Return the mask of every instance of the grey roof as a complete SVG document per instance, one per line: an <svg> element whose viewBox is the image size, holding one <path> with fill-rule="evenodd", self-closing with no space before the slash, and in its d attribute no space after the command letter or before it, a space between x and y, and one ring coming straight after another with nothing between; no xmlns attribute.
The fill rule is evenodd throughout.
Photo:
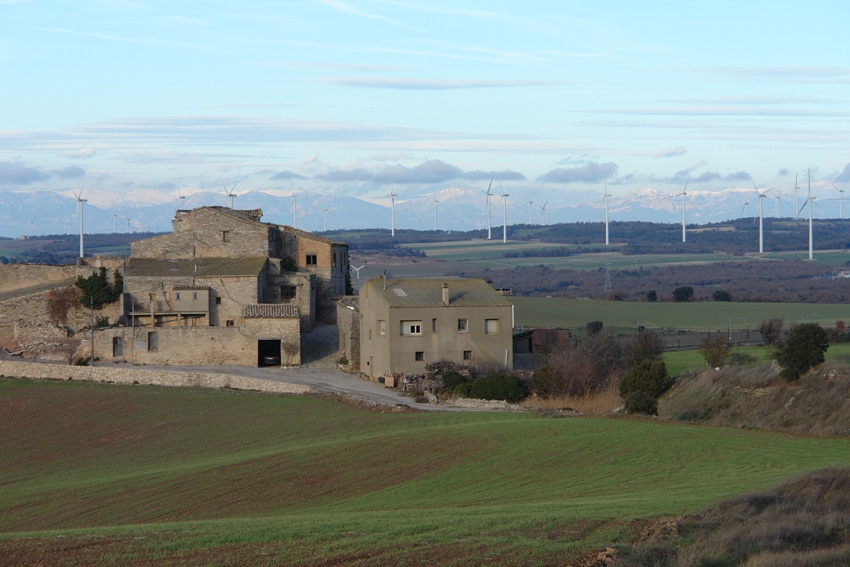
<svg viewBox="0 0 850 567"><path fill-rule="evenodd" d="M126 276L131 277L181 277L230 276L258 276L268 259L264 257L179 259L157 259L132 257L127 261Z"/></svg>
<svg viewBox="0 0 850 567"><path fill-rule="evenodd" d="M297 305L289 304L251 304L243 306L243 318L298 318L299 316Z"/></svg>
<svg viewBox="0 0 850 567"><path fill-rule="evenodd" d="M382 297L392 307L437 307L442 306L442 287L444 283L448 284L449 292L449 305L461 307L511 305L507 298L495 291L485 280L468 278L456 279L399 279L387 278L385 290L381 275L366 282L370 288L370 292L375 292Z"/></svg>

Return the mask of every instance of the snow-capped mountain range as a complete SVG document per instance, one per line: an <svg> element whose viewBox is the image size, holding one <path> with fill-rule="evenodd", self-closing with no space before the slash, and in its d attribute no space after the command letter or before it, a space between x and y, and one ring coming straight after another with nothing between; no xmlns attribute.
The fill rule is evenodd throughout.
<svg viewBox="0 0 850 567"><path fill-rule="evenodd" d="M292 194L276 191L239 193L233 200L236 209L263 209L265 221L296 226L309 231L362 228L391 228L390 196L371 199L301 192L293 199ZM137 191L121 194L104 191L85 190L84 226L87 233L150 231L158 232L169 231L176 210L180 205L178 199L157 191ZM434 229L436 211L438 228L442 230L467 230L487 227L487 199L483 192L458 188L448 188L432 193L415 196L395 196L395 227L425 230ZM0 236L11 237L34 235L78 233L77 205L73 193L45 191L27 192L0 192ZM528 197L511 195L506 198L493 194L490 201L491 226L501 226L506 214L508 225L529 223L529 210L532 224L542 224L542 205L546 205L545 224L569 222L602 222L605 215L605 201L601 198L579 203L570 203L563 197L536 197L530 206ZM743 217L758 217L760 199L753 190L728 189L721 191L688 191L686 204L687 222L701 224ZM680 223L682 218L682 197L650 188L633 191L608 200L610 221L639 221ZM780 216L793 217L798 213L794 195L780 195L778 200L771 194L761 199L764 217ZM196 192L185 197L185 208L230 205L224 192ZM839 218L838 199L820 199L812 212L816 218ZM806 198L802 191L796 202L802 207ZM799 216L808 217L807 207Z"/></svg>

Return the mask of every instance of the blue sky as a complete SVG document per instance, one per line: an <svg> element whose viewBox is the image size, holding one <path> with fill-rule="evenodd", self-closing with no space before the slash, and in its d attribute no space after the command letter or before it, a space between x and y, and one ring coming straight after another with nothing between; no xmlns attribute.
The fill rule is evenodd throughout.
<svg viewBox="0 0 850 567"><path fill-rule="evenodd" d="M837 195L831 185L850 181L850 69L847 34L850 6L847 2L458 2L386 0L270 2L153 2L129 0L62 2L0 0L0 191L72 189L87 183L87 190L134 194L147 198L231 185L239 181L238 192L262 190L301 191L381 197L394 185L401 197L450 187L485 188L492 175L501 178L504 190L566 202L600 194L605 181L614 195L645 187L677 192L690 172L693 189L715 190L756 184L792 192L795 172L812 168L815 189L824 197Z"/></svg>

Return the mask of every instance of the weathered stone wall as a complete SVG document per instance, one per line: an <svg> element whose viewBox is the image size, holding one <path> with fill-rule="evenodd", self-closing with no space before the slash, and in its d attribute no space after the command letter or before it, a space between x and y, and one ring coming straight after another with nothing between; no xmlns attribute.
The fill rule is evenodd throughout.
<svg viewBox="0 0 850 567"><path fill-rule="evenodd" d="M78 259L76 266L76 277L80 277L87 278L98 274L101 267L106 268L107 272L107 278L110 283L114 282L114 275L116 270L123 275L124 257L109 257L97 256L95 257L87 257L82 259Z"/></svg>
<svg viewBox="0 0 850 567"><path fill-rule="evenodd" d="M113 383L131 385L135 384L180 387L226 388L292 394L308 394L313 391L307 386L249 377L212 373L153 370L112 364L92 367L18 361L0 361L0 375L19 378L70 380Z"/></svg>
<svg viewBox="0 0 850 567"><path fill-rule="evenodd" d="M351 302L352 297L340 299L337 303L337 322L339 337L338 341L339 349L349 361L349 370L354 371L360 371L360 315L359 311Z"/></svg>
<svg viewBox="0 0 850 567"><path fill-rule="evenodd" d="M52 283L59 285L74 281L76 277L75 265L23 264L0 264L0 293L4 294Z"/></svg>
<svg viewBox="0 0 850 567"><path fill-rule="evenodd" d="M286 319L245 319L243 326L229 327L152 327L136 328L122 327L97 330L94 339L95 358L105 362L127 362L133 364L162 365L221 365L258 366L258 340L281 340L281 364L293 366L300 365L300 326L298 318ZM83 342L75 354L75 358L83 358L91 356L90 334L86 333ZM150 333L155 333L155 349L149 349L152 339ZM117 344L121 345L121 349L116 349Z"/></svg>
<svg viewBox="0 0 850 567"><path fill-rule="evenodd" d="M31 322L50 322L49 301L52 291L29 294L0 302L0 338L15 339L15 325L20 320ZM91 325L91 311L78 305L69 310L66 326L76 332L83 328ZM108 317L111 323L116 321L120 316L120 304L116 302L105 306L100 310L95 310L94 314L95 318Z"/></svg>

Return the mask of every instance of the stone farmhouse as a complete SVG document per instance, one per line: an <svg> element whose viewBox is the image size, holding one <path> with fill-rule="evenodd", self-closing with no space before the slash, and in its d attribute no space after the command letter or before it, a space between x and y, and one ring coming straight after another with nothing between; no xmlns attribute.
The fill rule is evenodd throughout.
<svg viewBox="0 0 850 567"><path fill-rule="evenodd" d="M450 361L460 365L496 364L508 369L512 368L513 305L483 279L390 279L378 277L368 281L362 286L356 308L349 302L340 302L338 311L340 318L340 346L352 350L359 347L359 356L352 354L362 372L372 379L402 373L425 374L426 364L441 361ZM352 317L359 318L359 328L353 332L353 328Z"/></svg>
<svg viewBox="0 0 850 567"><path fill-rule="evenodd" d="M261 210L236 210L223 207L203 207L176 212L172 234L131 242L131 252L124 269L124 292L121 303L121 326L95 333L95 355L102 360L140 364L261 365L275 359L284 365L300 365L300 336L318 322L335 322L336 300L345 295L348 285L349 262L347 245L286 226L261 222Z"/></svg>

